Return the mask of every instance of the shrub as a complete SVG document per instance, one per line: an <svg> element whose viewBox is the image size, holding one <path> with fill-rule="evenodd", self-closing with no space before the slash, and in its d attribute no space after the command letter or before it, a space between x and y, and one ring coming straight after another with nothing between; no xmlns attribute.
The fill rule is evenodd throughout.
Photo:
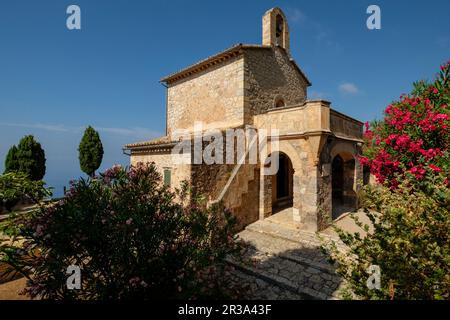
<svg viewBox="0 0 450 320"><path fill-rule="evenodd" d="M44 188L44 181L33 181L29 179L27 175L21 172L10 172L0 176L0 199L8 210L11 211L12 207L18 202L18 199L26 199L31 201L34 203L39 203L43 198L51 196L51 191Z"/></svg>
<svg viewBox="0 0 450 320"><path fill-rule="evenodd" d="M413 173L415 182L420 183L424 176L442 171L445 175L449 176L450 172L449 150L450 140L450 111L448 107L450 102L450 89L449 85L450 61L443 65L435 81L431 84L421 81L416 83L412 94L401 96L400 101L390 104L384 112L385 118L379 122L373 122L371 127L367 122L365 136L367 142L364 155L361 159L362 164L368 166L379 182L388 184L391 188L395 188L406 172Z"/></svg>
<svg viewBox="0 0 450 320"><path fill-rule="evenodd" d="M349 251L345 253L339 252L333 244L325 247L339 264L338 271L348 282L350 291L358 297L366 299L450 299L450 249L449 245L450 217L450 188L443 183L446 178L442 175L425 176L423 183L427 186L422 190L414 190L411 180L416 178L409 174L394 191L385 186L365 186L362 198L362 205L370 219L373 226L373 231L365 237L349 233L337 228L338 233L342 241L349 247ZM376 265L380 267L381 275L381 290L369 289L366 283L370 275L368 269L370 265ZM360 226L368 230L368 226L364 226L358 222Z"/></svg>
<svg viewBox="0 0 450 320"><path fill-rule="evenodd" d="M79 146L79 157L80 167L83 172L92 177L94 176L96 170L100 167L104 153L102 144L98 133L90 126L88 126L85 131Z"/></svg>
<svg viewBox="0 0 450 320"><path fill-rule="evenodd" d="M161 178L154 166L141 164L127 169L115 165L97 178L72 182L71 188L63 200L51 206L43 206L30 217L17 217L5 228L5 232L20 234L25 240L24 246L18 251L11 247L3 249L4 259L17 269L30 271L27 295L53 299L127 299L227 297L234 293L224 279L226 268L224 261L225 255L236 253L239 249L232 236L234 221L228 211L216 207L207 209L195 196L188 199L187 189L174 193L161 183ZM73 264L81 267L82 290L68 290L66 286L66 268ZM25 255L38 255L26 265L19 259Z"/></svg>
<svg viewBox="0 0 450 320"><path fill-rule="evenodd" d="M31 180L35 181L42 180L45 174L46 168L45 164L46 160L45 157L45 153L41 146L39 142L37 142L31 134L22 138L18 144L16 156L17 156L18 166L17 170L27 175Z"/></svg>
<svg viewBox="0 0 450 320"><path fill-rule="evenodd" d="M351 234L336 227L339 237L348 247L348 252L338 252L336 245L329 244L324 247L330 251L330 255L339 262L338 272L348 281L350 291L360 298L381 299L449 299L450 285L450 256L449 243L450 221L450 189L448 177L450 172L449 144L450 140L449 81L450 63L441 66L441 70L433 85L423 81L417 82L411 95L401 97L401 101L391 104L385 111L385 117L382 121L372 123L371 129L367 126L366 136L367 144L361 162L368 166L380 184L375 186L365 186L360 196L360 204L370 219L373 229L369 230L369 225L363 225L354 217L358 225L370 232L362 238L359 233ZM370 275L368 269L370 265L379 265L381 272L381 290L370 290L366 283Z"/></svg>

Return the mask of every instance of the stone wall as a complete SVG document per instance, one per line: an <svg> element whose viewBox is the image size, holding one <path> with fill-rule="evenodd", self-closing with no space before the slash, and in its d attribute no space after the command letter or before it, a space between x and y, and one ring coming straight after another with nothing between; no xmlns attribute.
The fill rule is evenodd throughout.
<svg viewBox="0 0 450 320"><path fill-rule="evenodd" d="M273 47L265 50L257 49L247 49L244 54L245 56L245 106L246 120L252 122L252 115L263 113L272 108L274 108L276 99L280 98L284 100L286 106L295 105L304 103L306 99L307 80L295 69L294 65L290 60L284 49Z"/></svg>
<svg viewBox="0 0 450 320"><path fill-rule="evenodd" d="M294 214L298 215L297 219L300 222L303 229L309 231L317 231L317 214L318 192L319 190L317 184L317 167L314 163L317 155L311 149L308 143L305 139L295 139L297 140L283 141L280 144L280 150L288 154L292 162L294 169L294 190L293 194L294 198ZM296 155L289 151L288 145L291 145L293 151L295 150Z"/></svg>
<svg viewBox="0 0 450 320"><path fill-rule="evenodd" d="M259 196L259 171L257 171L257 165L243 164L232 181L222 200L223 205L231 210L238 219L238 228L242 229L247 225L258 220L259 214L258 206ZM236 165L219 164L207 165L196 165L192 165L191 178L193 189L196 194L206 196L208 201L216 201L227 183Z"/></svg>
<svg viewBox="0 0 450 320"><path fill-rule="evenodd" d="M241 206L237 208L233 209L233 214L238 217L239 229L242 229L246 226L252 223L257 221L259 218L259 197L260 171L254 165L250 170L254 170L254 179L248 182L247 192L245 192L242 196Z"/></svg>
<svg viewBox="0 0 450 320"><path fill-rule="evenodd" d="M331 109L330 112L330 128L333 133L338 136L347 138L358 139L362 139L363 133L363 123L349 117L336 111Z"/></svg>
<svg viewBox="0 0 450 320"><path fill-rule="evenodd" d="M167 96L167 122L169 135L176 129L191 129L195 121L200 121L206 123L214 123L214 128L222 128L239 126L244 124L243 111L244 98L243 96L244 90L243 86L244 80L243 66L244 62L243 56L241 55L221 63L202 72L198 73L169 85Z"/></svg>
<svg viewBox="0 0 450 320"><path fill-rule="evenodd" d="M171 185L172 189L176 188L180 188L182 182L186 181L190 183L191 179L191 165L183 164L178 165L173 163L172 156L169 152L169 154L165 153L166 154L133 154L130 158L130 164L134 165L140 162L147 163L154 162L156 167L161 175L162 182L164 175L164 169L171 169Z"/></svg>

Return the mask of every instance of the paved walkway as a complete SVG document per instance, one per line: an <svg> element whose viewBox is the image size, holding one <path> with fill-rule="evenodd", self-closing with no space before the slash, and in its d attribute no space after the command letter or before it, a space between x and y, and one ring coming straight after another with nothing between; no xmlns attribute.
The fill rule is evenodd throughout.
<svg viewBox="0 0 450 320"><path fill-rule="evenodd" d="M344 285L342 279L336 274L335 267L328 262L328 257L321 250L321 240L316 234L302 231L299 225L294 222L292 216L292 209L286 209L262 221L258 221L250 225L243 231L238 236L248 244L243 261L236 261L229 259L229 263L236 267L236 281L248 284L252 289L248 298L253 299L340 299L340 290ZM360 228L356 226L350 216L346 216L335 222L341 227L348 231L361 232ZM319 234L325 241L330 240L335 241L340 249L345 249L344 245L339 241L334 231L330 228ZM362 220L367 219L362 213L358 213Z"/></svg>

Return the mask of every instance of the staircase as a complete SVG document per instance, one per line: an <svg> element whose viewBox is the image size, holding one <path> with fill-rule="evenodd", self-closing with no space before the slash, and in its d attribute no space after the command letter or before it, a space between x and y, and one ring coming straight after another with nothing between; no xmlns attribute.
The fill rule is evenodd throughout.
<svg viewBox="0 0 450 320"><path fill-rule="evenodd" d="M226 206L232 209L241 207L244 196L248 193L249 188L249 184L255 179L255 169L253 165L242 165L233 180L228 190L223 199Z"/></svg>
<svg viewBox="0 0 450 320"><path fill-rule="evenodd" d="M243 282L249 285L252 293L250 298L259 299L339 299L338 289L343 285L341 278L335 272L335 268L327 262L327 257L320 249L321 242L315 234L301 231L295 228L272 222L266 219L250 225L243 231L238 234L239 238L248 244L242 261L238 261L228 258L228 262L236 268L236 281Z"/></svg>
<svg viewBox="0 0 450 320"><path fill-rule="evenodd" d="M223 201L226 207L231 209L235 209L241 207L243 199L249 190L249 185L255 178L255 174L256 166L248 164L242 164L236 169L236 173L233 178L229 180L233 173L229 172L221 175L217 182L216 187L216 191L214 192L216 200L212 202ZM220 192L224 192L222 198L220 198Z"/></svg>

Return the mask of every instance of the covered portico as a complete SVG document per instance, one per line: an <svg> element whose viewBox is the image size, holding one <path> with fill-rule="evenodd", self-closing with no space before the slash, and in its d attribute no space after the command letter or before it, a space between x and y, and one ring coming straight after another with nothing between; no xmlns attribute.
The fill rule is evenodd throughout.
<svg viewBox="0 0 450 320"><path fill-rule="evenodd" d="M255 117L255 125L258 129L265 128L269 133L271 129L278 129L279 133L278 139L277 150L267 150L268 158L260 160L259 216L260 220L270 217L278 212L282 212L282 220L286 221L288 212L292 219L292 223L297 224L301 230L313 232L323 229L344 211L352 210L356 208L357 179L362 178L357 158L360 136L349 137L332 130L341 127L346 128L350 127L344 121L354 121L359 125L356 120L342 117L331 109L329 103L325 101L310 101L301 106L287 107L280 110L273 110ZM267 174L265 168L269 167L273 158L278 157L279 167L277 173Z"/></svg>

